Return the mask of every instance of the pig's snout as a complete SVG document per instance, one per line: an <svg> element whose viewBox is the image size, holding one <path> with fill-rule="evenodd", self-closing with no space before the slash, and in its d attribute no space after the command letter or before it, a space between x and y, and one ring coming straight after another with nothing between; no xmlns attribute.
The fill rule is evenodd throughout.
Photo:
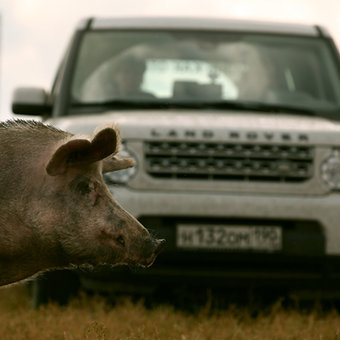
<svg viewBox="0 0 340 340"><path fill-rule="evenodd" d="M141 265L145 267L149 267L152 265L156 258L159 254L165 247L166 243L166 240L164 239L157 239L152 241L152 245L149 247L148 252L150 254L150 247L151 248L151 255L147 256L144 261L142 261Z"/></svg>

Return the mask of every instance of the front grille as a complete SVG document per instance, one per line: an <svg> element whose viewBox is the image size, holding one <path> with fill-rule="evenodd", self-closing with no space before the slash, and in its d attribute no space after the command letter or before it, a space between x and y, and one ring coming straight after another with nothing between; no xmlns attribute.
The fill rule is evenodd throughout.
<svg viewBox="0 0 340 340"><path fill-rule="evenodd" d="M228 143L177 142L169 142L153 141L151 142L145 142L145 155L146 171L150 176L160 178L222 180L261 181L284 182L302 182L307 180L313 176L313 167L314 147L296 145L262 144Z"/></svg>

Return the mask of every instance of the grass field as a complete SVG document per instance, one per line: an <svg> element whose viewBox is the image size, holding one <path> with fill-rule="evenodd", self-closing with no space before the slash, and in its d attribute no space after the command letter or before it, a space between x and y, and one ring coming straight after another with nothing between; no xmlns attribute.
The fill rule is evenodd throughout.
<svg viewBox="0 0 340 340"><path fill-rule="evenodd" d="M279 302L264 311L259 311L255 317L250 312L248 307L239 307L231 306L227 309L213 310L207 305L192 313L176 310L170 305L161 305L151 308L145 308L143 303L132 303L130 299L122 299L113 306L100 297L90 297L83 295L71 301L68 306L61 306L50 304L37 310L32 309L26 285L19 285L8 288L0 289L0 340L16 339L25 340L53 339L74 340L79 339L94 340L98 339L151 340L157 339L194 340L209 339L213 340L236 339L249 340L253 339L266 340L293 339L300 340L311 339L315 340L340 339L340 314L334 310L323 312L319 307L306 311L295 309L282 308Z"/></svg>

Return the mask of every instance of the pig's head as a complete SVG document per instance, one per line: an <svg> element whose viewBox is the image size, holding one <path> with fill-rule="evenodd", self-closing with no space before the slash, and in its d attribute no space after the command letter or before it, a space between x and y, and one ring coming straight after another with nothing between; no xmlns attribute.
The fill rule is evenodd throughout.
<svg viewBox="0 0 340 340"><path fill-rule="evenodd" d="M163 247L165 240L155 240L144 227L115 201L103 179L102 173L115 171L131 167L135 164L132 158L121 159L116 156L120 145L120 138L118 128L107 127L97 132L91 140L75 136L58 145L49 156L46 165L46 184L44 190L48 192L45 196L48 201L50 213L44 217L49 224L53 224L55 236L58 240L58 246L68 262L79 265L84 264L135 264L147 267L151 265Z"/></svg>

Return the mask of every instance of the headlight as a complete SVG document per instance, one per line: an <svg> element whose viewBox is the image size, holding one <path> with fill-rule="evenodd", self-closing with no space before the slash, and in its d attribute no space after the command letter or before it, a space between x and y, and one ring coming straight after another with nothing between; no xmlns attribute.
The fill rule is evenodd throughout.
<svg viewBox="0 0 340 340"><path fill-rule="evenodd" d="M321 175L324 182L330 190L340 190L340 151L338 150L333 150L329 157L324 161L321 167Z"/></svg>
<svg viewBox="0 0 340 340"><path fill-rule="evenodd" d="M103 175L104 179L108 182L118 184L125 184L134 177L137 172L138 168L138 161L136 156L122 144L122 148L121 150L116 156L120 158L132 158L136 161L134 162L136 163L134 167L116 171L110 172Z"/></svg>

